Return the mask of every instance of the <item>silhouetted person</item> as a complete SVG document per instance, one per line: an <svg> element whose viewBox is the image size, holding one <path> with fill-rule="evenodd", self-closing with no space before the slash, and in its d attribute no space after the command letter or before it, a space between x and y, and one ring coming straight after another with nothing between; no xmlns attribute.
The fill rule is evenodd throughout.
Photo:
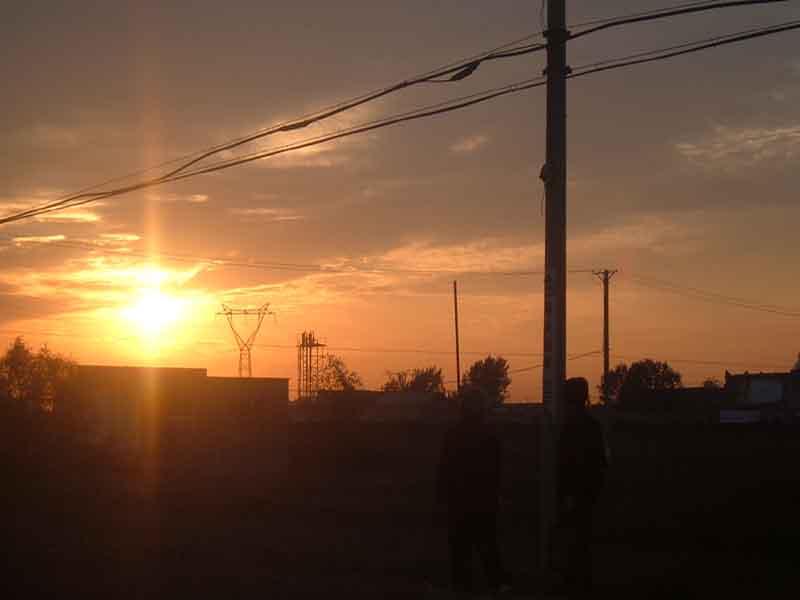
<svg viewBox="0 0 800 600"><path fill-rule="evenodd" d="M559 525L573 530L574 538L567 554L566 585L574 591L587 591L592 586L591 545L592 521L593 509L602 487L607 466L606 448L602 428L599 422L590 415L586 409L588 404L588 384L585 378L571 378L566 381L564 389L565 407L565 419L559 440L558 473Z"/></svg>
<svg viewBox="0 0 800 600"><path fill-rule="evenodd" d="M447 432L443 445L438 472L437 485L438 500L446 507L452 583L457 592L469 592L472 588L472 572L471 565L473 549L478 550L489 585L496 590L506 586L507 579L500 557L497 540L497 522L502 466L502 453L499 439L486 425L484 421L488 403L485 394L477 388L469 387L461 392L461 420Z"/></svg>

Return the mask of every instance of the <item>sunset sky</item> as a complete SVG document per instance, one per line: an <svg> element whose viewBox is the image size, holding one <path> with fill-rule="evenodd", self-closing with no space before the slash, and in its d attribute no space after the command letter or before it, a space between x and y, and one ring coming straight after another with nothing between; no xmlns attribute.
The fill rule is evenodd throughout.
<svg viewBox="0 0 800 600"><path fill-rule="evenodd" d="M538 365L542 348L542 274L474 274L478 271L541 271L544 259L543 189L538 176L544 159L545 91L541 87L456 111L31 220L0 226L0 344L21 333L33 345L44 343L82 363L205 367L218 376L236 374L238 351L218 307L270 305L276 316L266 319L253 355L254 375L296 378L296 335L311 328L373 388L385 382L385 371L437 364L454 381L452 279L459 280L462 368L491 352L508 357L512 370ZM729 371L789 369L800 349L800 318L736 306L745 302L800 313L800 202L800 32L792 31L666 61L579 78L569 83L568 260L571 269L618 269L611 291L612 363L647 357L670 361L691 385ZM198 2L28 2L6 7L0 27L4 50L0 71L5 92L0 98L0 214L4 215L327 106L540 31L539 1L462 0L387 2ZM738 8L613 29L570 42L571 66L800 18L800 1ZM539 53L483 64L471 77L456 83L413 87L305 129L259 141L236 152L273 147L541 74L546 56ZM589 272L568 277L568 354L582 354L602 348L602 287ZM662 0L567 0L570 24L678 3ZM541 370L513 374L512 401L539 401ZM598 355L568 362L568 372L598 382L603 361ZM384 269L379 272L314 272L311 265ZM237 265L210 264L207 258L226 258ZM720 295L701 300L693 288Z"/></svg>

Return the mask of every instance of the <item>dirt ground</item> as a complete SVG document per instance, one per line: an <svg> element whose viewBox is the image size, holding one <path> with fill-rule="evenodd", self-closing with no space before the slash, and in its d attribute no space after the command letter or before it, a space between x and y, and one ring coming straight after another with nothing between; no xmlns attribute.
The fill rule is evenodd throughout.
<svg viewBox="0 0 800 600"><path fill-rule="evenodd" d="M147 462L106 448L82 445L52 428L4 426L0 437L5 581L21 598L38 592L69 597L304 597L389 598L424 597L447 584L447 561L444 528L433 512L433 478L443 427L419 425L339 425L291 424L288 475L281 477L262 467L277 458L259 452L256 443L223 453L212 447L186 454L164 444ZM598 591L621 597L693 597L748 592L764 597L792 597L800 579L794 566L800 545L800 430L778 427L617 425L608 434L614 460L596 517L595 568ZM527 425L499 426L506 457L505 489L501 520L501 545L520 597L533 597L542 584L537 572L537 428Z"/></svg>

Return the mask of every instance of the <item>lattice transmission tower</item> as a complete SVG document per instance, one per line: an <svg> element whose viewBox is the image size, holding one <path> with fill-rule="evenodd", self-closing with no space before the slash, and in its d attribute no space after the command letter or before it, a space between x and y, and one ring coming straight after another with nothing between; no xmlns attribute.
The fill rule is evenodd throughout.
<svg viewBox="0 0 800 600"><path fill-rule="evenodd" d="M227 319L239 349L239 377L252 377L252 364L251 349L266 315L275 315L269 308L269 303L266 303L260 307L255 309L245 308L236 309L222 303L222 309L217 315L224 315ZM235 316L254 316L257 318L255 327L247 338L242 337L238 332L235 326L234 319Z"/></svg>
<svg viewBox="0 0 800 600"><path fill-rule="evenodd" d="M324 358L322 351L326 344L319 341L316 337L313 331L304 331L298 338L298 345L297 343L298 355L297 363L298 369L298 400L309 400L315 397L319 388L319 376L320 360Z"/></svg>

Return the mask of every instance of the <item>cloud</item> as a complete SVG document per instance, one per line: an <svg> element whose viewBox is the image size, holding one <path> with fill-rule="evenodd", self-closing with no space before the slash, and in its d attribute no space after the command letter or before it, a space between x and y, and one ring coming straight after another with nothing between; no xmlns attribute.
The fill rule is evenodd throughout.
<svg viewBox="0 0 800 600"><path fill-rule="evenodd" d="M695 141L677 143L674 148L688 160L700 166L725 169L746 168L769 162L773 165L782 165L800 157L800 123L772 128L763 127L735 128L718 126L709 134Z"/></svg>
<svg viewBox="0 0 800 600"><path fill-rule="evenodd" d="M126 242L137 241L142 238L136 234L118 233L103 233L100 237L110 242Z"/></svg>
<svg viewBox="0 0 800 600"><path fill-rule="evenodd" d="M64 190L54 189L37 189L32 192L14 197L7 197L0 199L0 214L10 214L31 209L42 204L52 202L65 195ZM76 208L57 211L36 216L35 221L57 223L94 223L102 220L101 216L87 208ZM101 207L106 204L100 200L92 203L93 208Z"/></svg>
<svg viewBox="0 0 800 600"><path fill-rule="evenodd" d="M37 221L56 223L95 223L102 220L101 216L91 210L83 209L70 209L61 211L43 214L35 217Z"/></svg>
<svg viewBox="0 0 800 600"><path fill-rule="evenodd" d="M258 207L254 208L235 208L229 210L234 215L259 218L268 222L282 222L304 220L305 216L297 214L290 209L278 208L271 208Z"/></svg>
<svg viewBox="0 0 800 600"><path fill-rule="evenodd" d="M626 253L645 250L665 256L680 256L696 252L705 232L702 223L707 221L700 210L681 214L681 218L657 214L647 215L576 237L570 240L570 255L587 261L604 254L618 252Z"/></svg>
<svg viewBox="0 0 800 600"><path fill-rule="evenodd" d="M57 241L62 241L66 239L64 235L57 235L28 236L20 236L12 238L12 241L16 243L45 243Z"/></svg>
<svg viewBox="0 0 800 600"><path fill-rule="evenodd" d="M184 202L192 204L203 204L208 202L209 198L208 194L183 194L167 193L158 191L160 192L152 192L146 195L147 199L153 202L168 203L173 203Z"/></svg>
<svg viewBox="0 0 800 600"><path fill-rule="evenodd" d="M276 169L287 169L307 167L324 168L329 168L343 165L350 162L352 158L350 154L340 151L345 142L330 142L317 146L312 146L296 150L267 159L262 162L264 167Z"/></svg>
<svg viewBox="0 0 800 600"><path fill-rule="evenodd" d="M450 146L450 150L455 153L465 154L474 152L486 144L489 140L488 136L484 135L475 135L460 140Z"/></svg>
<svg viewBox="0 0 800 600"><path fill-rule="evenodd" d="M329 168L345 165L354 162L358 150L368 145L377 138L377 134L365 132L360 134L328 141L315 145L296 149L280 154L255 161L255 164L263 168L278 169L313 168ZM371 105L362 105L294 130L283 131L277 136L267 136L247 146L247 153L263 153L323 138L371 122L377 114L377 108ZM299 118L297 114L279 116L269 122L262 123L258 130L266 131ZM227 149L219 154L222 159L236 159L241 154ZM238 137L242 132L231 133L230 137ZM312 110L306 114L313 114L317 111Z"/></svg>
<svg viewBox="0 0 800 600"><path fill-rule="evenodd" d="M544 244L535 244L521 245L490 237L462 244L448 245L435 245L424 242L414 242L389 251L372 259L363 258L361 262L366 266L381 267L422 271L498 271L537 268L544 258Z"/></svg>

